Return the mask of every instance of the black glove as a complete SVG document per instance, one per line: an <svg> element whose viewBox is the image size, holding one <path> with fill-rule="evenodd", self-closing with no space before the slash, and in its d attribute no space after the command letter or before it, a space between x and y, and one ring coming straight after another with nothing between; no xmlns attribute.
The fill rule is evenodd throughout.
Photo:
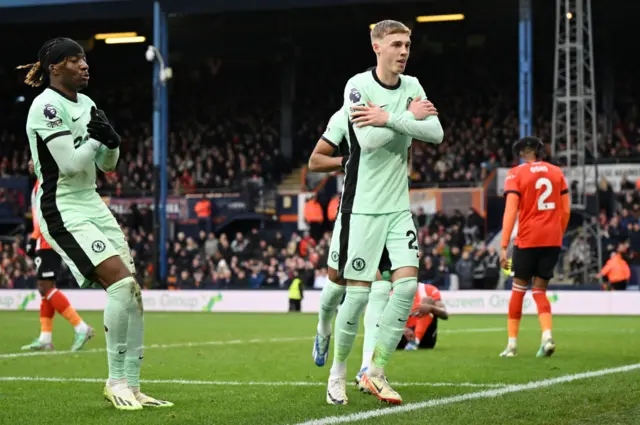
<svg viewBox="0 0 640 425"><path fill-rule="evenodd" d="M91 112L91 120L87 126L88 132L91 138L100 142L109 149L115 149L119 147L121 142L121 138L110 124L103 110L92 107Z"/></svg>
<svg viewBox="0 0 640 425"><path fill-rule="evenodd" d="M31 237L30 237L26 245L25 249L26 253L29 257L34 258L36 253L37 240Z"/></svg>

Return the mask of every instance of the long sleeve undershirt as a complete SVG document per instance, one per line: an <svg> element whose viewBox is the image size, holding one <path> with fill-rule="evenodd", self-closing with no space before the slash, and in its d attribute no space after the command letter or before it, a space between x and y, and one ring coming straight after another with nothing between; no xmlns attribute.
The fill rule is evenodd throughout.
<svg viewBox="0 0 640 425"><path fill-rule="evenodd" d="M416 120L414 116L409 110L401 114L390 114L387 126L392 129L418 140L429 143L438 144L442 142L444 134L441 124L437 116L430 116L422 120Z"/></svg>
<svg viewBox="0 0 640 425"><path fill-rule="evenodd" d="M90 139L85 143L77 148L75 148L72 136L69 134L56 137L46 143L48 149L62 174L72 176L84 170L90 164L96 160L96 153L102 145L96 140Z"/></svg>

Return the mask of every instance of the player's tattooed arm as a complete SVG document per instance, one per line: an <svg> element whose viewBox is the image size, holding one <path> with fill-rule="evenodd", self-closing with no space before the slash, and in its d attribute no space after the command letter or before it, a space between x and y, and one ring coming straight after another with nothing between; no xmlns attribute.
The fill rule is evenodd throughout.
<svg viewBox="0 0 640 425"><path fill-rule="evenodd" d="M356 106L367 106L370 100L359 88L350 81L346 86L344 95L345 107L349 116L349 123L357 139L357 141L363 152L372 152L390 143L395 138L395 132L390 128L382 126L378 126L368 125L361 127L353 123L353 119L351 115L353 111L352 108Z"/></svg>

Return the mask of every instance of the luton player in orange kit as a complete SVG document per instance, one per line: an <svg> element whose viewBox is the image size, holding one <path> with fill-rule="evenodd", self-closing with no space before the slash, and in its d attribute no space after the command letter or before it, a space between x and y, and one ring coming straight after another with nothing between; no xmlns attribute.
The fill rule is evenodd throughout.
<svg viewBox="0 0 640 425"><path fill-rule="evenodd" d="M418 287L412 308L410 317L407 322L405 332L397 348L411 351L421 349L431 349L435 348L437 337L437 329L438 319L447 320L448 314L445 306L442 300L440 291L433 285L420 283Z"/></svg>
<svg viewBox="0 0 640 425"><path fill-rule="evenodd" d="M517 354L517 339L522 312L523 300L530 280L533 280L532 293L537 307L539 320L542 331L542 341L537 357L551 356L555 350L555 343L552 337L552 323L550 303L546 295L546 289L551 278L561 250L563 236L570 218L570 198L566 180L560 168L549 163L539 160L544 145L540 139L533 137L526 137L516 142L513 148L514 156L522 159L523 163L511 169L506 178L504 190L506 198L506 205L503 219L501 253L501 264L504 269L510 269L507 250L517 217L518 221L518 234L515 240L512 257L513 282L508 315L508 346L500 355L511 358Z"/></svg>
<svg viewBox="0 0 640 425"><path fill-rule="evenodd" d="M52 248L41 234L35 210L36 206L36 196L40 182L36 181L32 194L33 232L27 245L27 253L31 256L35 256L35 262L37 269L37 280L38 290L41 295L40 315L41 331L40 336L31 343L22 347L23 350L53 350L52 337L53 319L56 311L66 319L74 328L76 334L70 351L79 351L94 335L94 330L84 322L63 293L54 286L61 266L61 258ZM29 166L30 171L33 175L33 161L30 161Z"/></svg>

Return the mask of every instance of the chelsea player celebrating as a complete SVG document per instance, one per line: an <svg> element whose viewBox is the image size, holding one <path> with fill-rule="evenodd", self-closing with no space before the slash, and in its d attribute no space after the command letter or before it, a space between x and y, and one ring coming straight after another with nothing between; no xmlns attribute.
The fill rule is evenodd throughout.
<svg viewBox="0 0 640 425"><path fill-rule="evenodd" d="M424 90L416 78L403 75L409 54L411 32L403 23L387 20L377 23L371 32L372 47L377 57L377 68L356 75L349 80L345 88L343 112L348 120L347 140L350 150L349 160L346 164L344 185L340 208L340 224L338 272L347 281L346 298L336 317L334 357L327 388L327 402L331 404L346 404L346 361L351 351L357 331L359 319L366 305L379 264L384 250L391 263L393 292L378 322L380 328L371 364L360 380L360 385L383 401L398 404L403 403L400 395L391 388L384 375L384 369L403 334L417 288L418 260L418 248L416 230L411 216L406 172L409 148L413 139L438 144L443 140L443 130L437 116L437 110L426 98Z"/></svg>
<svg viewBox="0 0 640 425"><path fill-rule="evenodd" d="M108 359L109 376L104 389L104 396L118 410L139 410L145 407L166 407L174 404L147 396L140 391L140 370L143 357L143 308L140 287L134 277L134 266L125 237L116 220L96 191L96 166L106 172L114 170L118 161L120 138L103 113L89 97L78 92L88 86L89 74L84 49L75 41L65 38L55 38L45 43L38 53L38 62L20 68L29 69L25 83L35 88L48 83L47 88L35 98L29 110L26 128L37 177L40 184L36 195L38 207L36 211L42 234L46 240L65 262L82 288L97 283L107 291L107 302L104 313L104 326Z"/></svg>

